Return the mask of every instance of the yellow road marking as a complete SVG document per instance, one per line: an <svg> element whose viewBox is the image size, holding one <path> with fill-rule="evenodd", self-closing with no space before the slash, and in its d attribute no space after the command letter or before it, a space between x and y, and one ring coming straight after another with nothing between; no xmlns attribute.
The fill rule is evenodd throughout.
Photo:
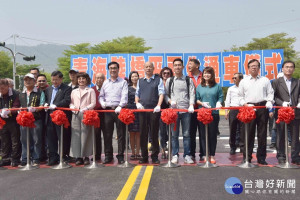
<svg viewBox="0 0 300 200"><path fill-rule="evenodd" d="M144 174L143 178L140 185L139 189L135 198L135 200L140 200L145 199L148 189L149 185L153 170L153 166L147 166L147 167Z"/></svg>
<svg viewBox="0 0 300 200"><path fill-rule="evenodd" d="M122 190L117 199L118 200L123 200L127 199L136 180L136 179L138 176L142 167L143 166L136 166L133 170L127 181L124 186Z"/></svg>

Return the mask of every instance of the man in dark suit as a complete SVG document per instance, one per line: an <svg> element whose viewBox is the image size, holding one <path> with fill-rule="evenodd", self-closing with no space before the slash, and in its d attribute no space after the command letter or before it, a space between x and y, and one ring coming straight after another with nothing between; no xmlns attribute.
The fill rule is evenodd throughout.
<svg viewBox="0 0 300 200"><path fill-rule="evenodd" d="M104 132L104 113L99 113L100 123L100 128L95 128L96 144L96 161L101 160L102 147L101 130L103 134ZM95 106L94 110L103 110L103 109L100 104L99 99L100 91L102 86L105 79L105 77L103 73L97 73L95 76L96 82L95 86L92 87L94 90L96 94L96 108Z"/></svg>
<svg viewBox="0 0 300 200"><path fill-rule="evenodd" d="M49 152L49 160L48 165L51 166L57 164L58 164L59 160L58 151L58 141L60 140L61 128L60 126L54 124L51 119L50 114L54 111L56 107L64 107L68 108L71 100L71 97L70 97L72 89L68 86L62 83L63 79L63 74L59 71L56 71L52 72L51 77L52 86L47 88L45 92L46 98L46 102L45 106L49 106L46 117L47 125L47 137Z"/></svg>
<svg viewBox="0 0 300 200"><path fill-rule="evenodd" d="M295 63L291 61L285 61L282 66L282 69L284 76L277 79L272 82L272 84L274 91L274 98L276 106L281 106L285 107L290 106L296 107L295 112L295 119L291 122L292 132L291 130L292 140L291 153L292 163L300 165L299 148L299 135L300 113L300 83L298 79L291 78L295 69ZM280 124L277 124L277 139L276 143L277 153L277 157L279 164L285 163L286 158L285 151L285 127L284 122L280 122ZM278 109L275 110L275 119L279 118L278 117Z"/></svg>

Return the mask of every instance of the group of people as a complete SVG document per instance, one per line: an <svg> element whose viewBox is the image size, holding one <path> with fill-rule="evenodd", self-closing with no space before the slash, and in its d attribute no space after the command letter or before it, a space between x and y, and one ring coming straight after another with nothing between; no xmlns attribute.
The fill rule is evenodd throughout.
<svg viewBox="0 0 300 200"><path fill-rule="evenodd" d="M135 122L129 125L130 142L132 153L130 159L137 159L141 165L149 162L148 143L151 142L151 163L160 164L159 156L160 148L162 153L161 158L166 160L166 151L168 134L172 134L172 152L168 152L173 156L171 162L178 163L179 157L179 140L180 126L183 138L184 162L190 164L195 163L196 151L196 141L197 129L199 134L199 153L200 161L205 160L204 156L208 150L210 163L216 163L215 155L217 143L218 125L220 118L218 109L212 111L213 120L208 126L208 147L205 146L205 125L197 120L197 108L221 108L223 101L222 87L216 82L214 69L206 66L201 73L199 60L191 59L188 63L189 76L183 75L184 65L182 59L178 58L173 61L173 70L168 67L163 68L159 74L154 74L154 66L152 62L145 62L143 78L137 71L130 72L128 79L119 77L120 65L116 62L110 62L107 66L109 77L106 81L103 73L95 74L96 85L90 88L91 80L88 74L71 69L69 73L71 83L67 85L63 83L63 74L59 71L51 72L51 86L49 86L45 75L40 74L36 67L24 76L24 89L20 92L13 89L6 78L0 79L0 100L1 118L7 122L0 131L1 143L1 157L0 166L10 165L15 167L26 165L27 156L26 139L26 129L18 125L16 121L17 111L9 111L10 108L25 108L34 115L36 128L30 128L30 158L34 166L48 160L48 166L59 164L58 147L61 131L61 127L52 122L50 114L60 107L72 109L65 112L72 126L63 130L64 143L63 158L65 162L74 162L78 165L89 165L92 152L92 144L91 127L85 125L82 121L84 112L88 110L114 110L114 112L99 112L101 126L95 129L96 137L96 160L101 160L102 148L102 133L104 141L104 164L113 162L113 133L116 126L118 145L117 157L119 165L124 163L125 140L129 138L125 138L125 124L119 120L118 115L123 108L136 109L153 109L153 112L135 112ZM291 77L296 66L291 60L283 63L282 69L284 76L271 82L265 77L259 75L260 65L259 61L254 59L249 61L248 65L249 75L243 78L243 74L237 72L233 78L235 85L229 88L225 103L225 107L246 106L265 106L266 108L256 109L256 119L251 122L249 127L248 144L249 159L251 163L255 134L257 128L258 145L257 156L258 163L266 165L266 149L268 110L272 108L273 104L279 106L298 106L295 110L296 117L291 126L292 140L292 162L300 165L299 149L300 81ZM230 112L226 111L225 118L229 118L231 154L235 154L237 143L242 150L245 159L244 143L245 125L237 120L238 110L230 110ZM161 110L166 108L184 109L188 112L179 112L176 124L176 130L172 124L171 133L160 117ZM277 157L279 162L285 162L286 156L284 152L284 125L281 121L277 126ZM274 112L276 119L278 109Z"/></svg>

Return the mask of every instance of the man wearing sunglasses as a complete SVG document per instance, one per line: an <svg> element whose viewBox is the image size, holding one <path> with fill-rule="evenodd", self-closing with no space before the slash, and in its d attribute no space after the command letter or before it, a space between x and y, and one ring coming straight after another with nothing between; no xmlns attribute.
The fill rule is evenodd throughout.
<svg viewBox="0 0 300 200"><path fill-rule="evenodd" d="M46 112L43 110L42 109L39 113L42 120L42 142L41 153L40 162L44 162L47 161L48 156L47 158L46 141ZM37 85L39 89L43 92L45 92L46 88L48 88L49 87L46 76L44 74L40 74L38 75L37 76Z"/></svg>
<svg viewBox="0 0 300 200"><path fill-rule="evenodd" d="M230 155L234 155L236 151L237 146L239 145L240 135L240 130L241 124L239 120L237 119L237 115L239 111L237 109L235 110L230 110L230 112L227 111L229 110L225 110L225 119L228 120L229 118L230 136L229 142L231 150L230 151ZM235 73L233 78L234 85L228 88L227 94L226 96L225 107L231 107L240 106L239 101L238 92L238 87L240 82L243 78L243 74L241 73Z"/></svg>

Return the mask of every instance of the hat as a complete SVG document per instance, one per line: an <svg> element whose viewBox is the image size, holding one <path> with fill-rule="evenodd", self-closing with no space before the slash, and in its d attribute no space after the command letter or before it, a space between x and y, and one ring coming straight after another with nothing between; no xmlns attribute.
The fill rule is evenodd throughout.
<svg viewBox="0 0 300 200"><path fill-rule="evenodd" d="M79 73L79 71L74 69L70 69L69 72L70 74L72 72Z"/></svg>
<svg viewBox="0 0 300 200"><path fill-rule="evenodd" d="M29 73L25 75L24 78L25 79L27 77L34 79L35 79L35 76L33 74Z"/></svg>

